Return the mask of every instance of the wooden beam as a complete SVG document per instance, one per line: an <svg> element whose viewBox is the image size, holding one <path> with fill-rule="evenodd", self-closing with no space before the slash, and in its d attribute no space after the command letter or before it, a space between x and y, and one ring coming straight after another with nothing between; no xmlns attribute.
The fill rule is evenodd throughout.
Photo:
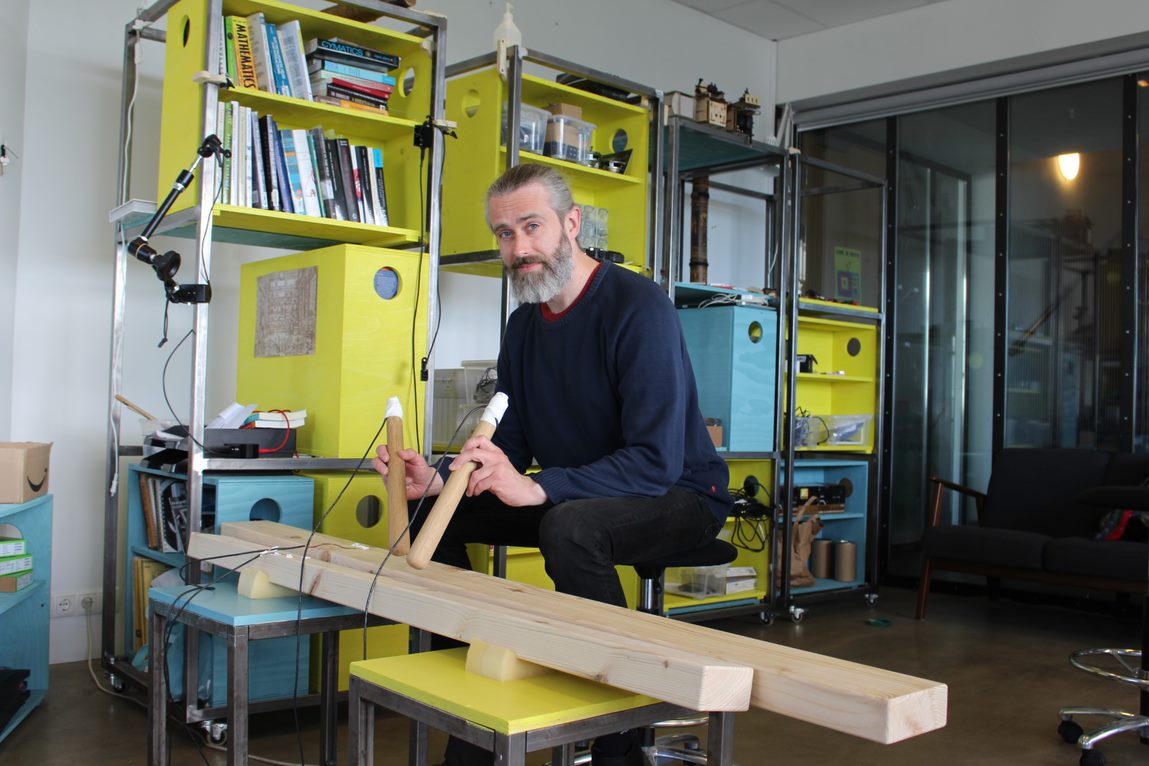
<svg viewBox="0 0 1149 766"><path fill-rule="evenodd" d="M944 684L750 638L728 634L700 626L634 612L619 613L617 609L578 598L472 572L431 564L426 570L415 572L393 557L386 567L387 576L396 580L430 583L440 591L486 606L512 607L515 612L544 616L584 630L607 630L615 635L659 647L688 648L714 658L750 667L755 671L749 704L881 743L893 743L946 725L947 688ZM315 534L308 555L365 572L375 573L387 552L378 548L351 544L339 538ZM222 532L251 542L251 546L300 545L308 539L309 531L269 522L224 523Z"/></svg>
<svg viewBox="0 0 1149 766"><path fill-rule="evenodd" d="M508 648L525 660L697 710L736 711L748 709L752 670L687 650L651 646L640 641L613 636L608 630L576 628L563 620L522 612L509 605L496 605L445 592L436 584L416 575L403 582L391 576L391 565L413 573L401 559L393 559L371 586L374 574L323 561L309 553L303 568L303 588L306 593L338 603L390 619L464 641L481 641ZM250 541L218 535L193 533L188 552L190 558L207 559L222 567L262 570L274 584L299 588L302 550L272 551L257 556ZM629 614L624 608L604 607L612 611L607 621Z"/></svg>

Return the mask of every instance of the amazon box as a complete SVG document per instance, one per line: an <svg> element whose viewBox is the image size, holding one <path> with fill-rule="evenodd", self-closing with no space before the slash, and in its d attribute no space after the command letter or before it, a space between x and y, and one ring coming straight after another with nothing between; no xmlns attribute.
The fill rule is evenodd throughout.
<svg viewBox="0 0 1149 766"><path fill-rule="evenodd" d="M48 493L49 463L51 443L19 442L0 442L0 503L16 504L27 502Z"/></svg>

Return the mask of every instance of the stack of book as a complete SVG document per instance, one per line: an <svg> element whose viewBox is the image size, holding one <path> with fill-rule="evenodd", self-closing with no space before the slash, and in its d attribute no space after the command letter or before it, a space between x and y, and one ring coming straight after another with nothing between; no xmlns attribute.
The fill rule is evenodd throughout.
<svg viewBox="0 0 1149 766"><path fill-rule="evenodd" d="M400 66L400 58L393 54L357 45L335 38L314 38L304 42L299 22L294 20L278 25L267 21L262 12L245 16L226 16L224 25L223 64L231 81L240 87L258 89L281 95L385 114L396 82L389 73Z"/></svg>
<svg viewBox="0 0 1149 766"><path fill-rule="evenodd" d="M220 201L224 204L384 226L390 226L382 148L351 144L348 139L334 136L320 127L309 129L280 129L273 115L262 115L235 101L220 101L216 123L223 126L223 144L231 150L231 157L224 160Z"/></svg>
<svg viewBox="0 0 1149 766"><path fill-rule="evenodd" d="M19 538L0 537L0 593L9 592L15 592L28 586L33 582L32 557L27 551L26 541Z"/></svg>
<svg viewBox="0 0 1149 766"><path fill-rule="evenodd" d="M304 408L300 410L287 410L255 411L246 418L243 428L297 429L305 425L307 412Z"/></svg>

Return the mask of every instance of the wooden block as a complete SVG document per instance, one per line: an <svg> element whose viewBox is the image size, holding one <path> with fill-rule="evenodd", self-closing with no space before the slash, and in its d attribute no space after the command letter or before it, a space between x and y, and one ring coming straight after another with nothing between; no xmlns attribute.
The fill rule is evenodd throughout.
<svg viewBox="0 0 1149 766"><path fill-rule="evenodd" d="M466 660L466 670L496 681L513 681L556 672L549 668L520 659L508 649L476 640L468 648Z"/></svg>
<svg viewBox="0 0 1149 766"><path fill-rule="evenodd" d="M292 587L302 581L305 593L470 643L478 640L509 648L522 659L692 709L708 711L738 711L748 709L752 670L743 666L714 659L687 649L653 646L647 642L610 635L609 623L632 614L625 609L595 604L606 611L600 624L590 627L573 626L565 620L543 617L506 605L471 599L466 593L447 592L436 583L421 577L403 559L391 557L380 576L323 561L319 550L309 551L305 561L301 550L270 551L253 559L251 541L195 532L188 549L191 559L212 558L217 566L241 568L254 561L275 583ZM443 574L473 574L443 566ZM405 579L394 577L395 572L407 573Z"/></svg>
<svg viewBox="0 0 1149 766"><path fill-rule="evenodd" d="M387 576L395 581L413 581L454 596L481 608L485 605L543 617L579 630L609 631L613 635L654 647L688 649L716 659L753 668L754 675L749 704L881 743L891 743L945 726L948 694L945 684L754 639L728 634L700 626L636 612L621 613L616 608L519 583L431 563L425 570L416 572L394 558L387 563ZM387 551L364 546L352 547L339 538L315 534L308 555L365 572L375 572ZM243 522L222 524L221 532L248 541L247 550L258 545L302 545L310 532L271 522Z"/></svg>
<svg viewBox="0 0 1149 766"><path fill-rule="evenodd" d="M267 574L261 570L253 569L246 569L241 572L237 585L237 591L239 595L252 599L263 599L287 597L299 594L297 590L272 583Z"/></svg>

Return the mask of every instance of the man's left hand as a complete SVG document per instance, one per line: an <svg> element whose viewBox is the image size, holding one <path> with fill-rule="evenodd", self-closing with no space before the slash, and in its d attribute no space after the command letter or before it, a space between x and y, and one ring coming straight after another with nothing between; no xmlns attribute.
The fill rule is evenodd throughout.
<svg viewBox="0 0 1149 766"><path fill-rule="evenodd" d="M460 453L450 465L453 471L473 461L479 465L470 477L467 492L467 496L474 496L489 490L507 506L520 507L540 505L548 500L543 488L526 475L519 473L511 463L505 453L485 436L468 439Z"/></svg>

